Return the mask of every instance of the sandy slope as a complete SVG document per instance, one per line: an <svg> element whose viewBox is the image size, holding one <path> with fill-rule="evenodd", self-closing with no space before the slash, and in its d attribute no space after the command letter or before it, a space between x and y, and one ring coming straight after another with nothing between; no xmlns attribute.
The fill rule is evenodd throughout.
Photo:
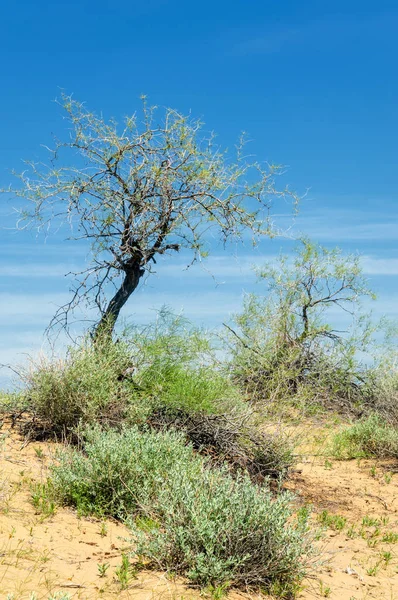
<svg viewBox="0 0 398 600"><path fill-rule="evenodd" d="M15 600L30 598L31 593L35 592L39 600L47 600L52 593L66 591L74 600L119 599L185 598L200 597L198 592L186 586L181 580L173 581L162 573L145 572L130 580L127 589L123 590L116 572L121 563L121 554L128 549L128 531L120 524L109 521L105 523L92 519L78 518L73 511L57 508L55 514L46 517L34 508L31 501L31 483L46 480L46 466L54 454L56 445L36 442L25 445L23 439L10 429L6 421L1 429L2 437L0 449L0 600L13 592ZM398 474L389 475L394 465L361 461L325 463L325 458L306 456L287 485L298 493L298 503L310 502L318 514L324 510L347 518L343 531L325 530L324 536L318 543L322 551L322 561L313 580L305 581L305 588L299 597L303 600L327 597L338 600L363 600L367 598L382 600L398 600L398 543L382 542L383 536L398 534ZM99 565L109 565L104 576L100 576ZM233 593L229 598L250 596Z"/></svg>

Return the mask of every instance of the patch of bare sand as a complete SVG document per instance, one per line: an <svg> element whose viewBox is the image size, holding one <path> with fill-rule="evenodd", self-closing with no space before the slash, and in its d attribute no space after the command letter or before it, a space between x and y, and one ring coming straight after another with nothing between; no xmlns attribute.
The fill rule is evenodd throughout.
<svg viewBox="0 0 398 600"><path fill-rule="evenodd" d="M328 598L339 600L398 600L398 477L396 462L368 460L335 461L320 455L303 457L303 461L285 486L297 494L299 502L313 504L315 522L323 513L325 517L336 515L345 518L344 528L340 531L332 527L324 529L322 538L318 543L321 553L320 561L315 578L298 597L302 600Z"/></svg>

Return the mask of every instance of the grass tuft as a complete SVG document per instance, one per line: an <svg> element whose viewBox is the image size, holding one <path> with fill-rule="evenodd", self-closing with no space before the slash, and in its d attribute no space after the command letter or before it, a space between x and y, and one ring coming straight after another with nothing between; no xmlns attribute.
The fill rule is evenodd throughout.
<svg viewBox="0 0 398 600"><path fill-rule="evenodd" d="M373 457L384 458L398 458L398 429L387 423L377 414L373 414L366 419L360 421L336 434L331 443L330 452L336 459L345 460L356 458L369 458Z"/></svg>

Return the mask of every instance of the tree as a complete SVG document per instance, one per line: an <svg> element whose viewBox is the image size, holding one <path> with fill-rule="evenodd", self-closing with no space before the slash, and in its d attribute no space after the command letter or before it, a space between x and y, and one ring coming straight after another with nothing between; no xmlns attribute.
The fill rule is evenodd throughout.
<svg viewBox="0 0 398 600"><path fill-rule="evenodd" d="M240 330L229 329L234 341L233 350L235 367L238 379L244 381L261 396L266 388L276 388L284 394L295 393L300 382L308 382L312 387L323 385L328 393L333 380L337 385L339 377L349 387L360 371L356 367L355 355L358 350L366 350L372 331L368 321L358 310L361 298L368 297L375 298L362 274L359 256L353 255L343 255L340 249L328 249L312 243L307 239L301 239L293 259L282 255L277 265L268 264L257 270L258 282L266 284L266 296L251 294L246 298L243 312L234 319ZM337 329L329 323L337 318L330 313L332 308L350 314L350 331Z"/></svg>
<svg viewBox="0 0 398 600"><path fill-rule="evenodd" d="M240 239L248 230L255 236L274 234L269 210L274 199L288 196L296 202L296 196L287 189L277 190L274 184L274 176L280 169L274 166L263 168L259 163L248 163L242 155L242 143L238 148L236 161L232 160L215 146L213 136L206 138L202 132L202 124L171 109L166 109L159 125L155 118L155 108L148 108L144 98L142 122L135 115L126 118L120 131L116 121L107 121L86 110L85 106L68 96L63 96L61 102L71 126L70 138L67 142L56 141L50 165L28 163L28 171L19 175L20 186L6 190L29 202L21 214L20 227L36 227L40 230L53 226L62 227L67 222L73 230L70 239L84 239L90 242L91 260L86 270L75 274L75 284L71 301L58 309L52 323L67 327L69 315L82 299L95 304L99 311L96 335L103 331L112 332L121 309L159 256L184 249L190 250L192 262L206 255L209 235L219 235L224 243L231 239ZM109 300L109 283L115 286L115 292Z"/></svg>
<svg viewBox="0 0 398 600"><path fill-rule="evenodd" d="M296 248L295 258L291 262L287 256L281 256L278 266L268 265L257 270L258 280L267 282L269 298L273 304L273 309L278 317L282 344L307 345L324 338L337 343L341 341L343 332L332 328L326 317L327 312L334 307L353 315L360 300L365 296L374 297L362 273L359 255L344 255L339 248L328 249L303 238Z"/></svg>

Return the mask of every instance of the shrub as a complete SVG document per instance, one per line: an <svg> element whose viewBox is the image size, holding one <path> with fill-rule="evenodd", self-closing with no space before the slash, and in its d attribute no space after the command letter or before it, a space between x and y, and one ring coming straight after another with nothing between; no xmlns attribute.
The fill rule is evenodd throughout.
<svg viewBox="0 0 398 600"><path fill-rule="evenodd" d="M281 430L274 432L267 432L260 430L251 411L247 407L245 412L239 411L231 411L221 414L191 413L181 410L158 410L151 414L150 421L151 426L158 430L165 431L172 428L184 433L194 449L206 454L215 463L227 462L233 470L244 469L257 481L268 476L281 479L286 476L295 459L294 452L294 440Z"/></svg>
<svg viewBox="0 0 398 600"><path fill-rule="evenodd" d="M13 416L15 419L16 414L24 412L25 407L25 403L23 394L15 392L10 392L0 391L0 413L14 413Z"/></svg>
<svg viewBox="0 0 398 600"><path fill-rule="evenodd" d="M187 577L198 585L258 586L269 590L273 585L284 590L285 597L290 597L298 581L304 576L310 560L311 544L306 518L293 518L290 494L282 494L274 499L268 488L255 486L245 474L232 479L226 468L210 469L208 460L194 453L192 447L185 445L183 437L175 432L141 432L136 428L123 430L120 434L114 431L102 432L97 428L87 431L84 456L75 449L61 454L59 465L52 468L52 482L58 498L84 511L126 519L132 529L137 553L156 565Z"/></svg>
<svg viewBox="0 0 398 600"><path fill-rule="evenodd" d="M259 281L265 284L266 295L262 297L251 294L246 297L242 313L234 318L236 330L227 326L231 351L231 371L234 379L253 402L261 402L275 410L290 404L301 409L327 406L340 411L353 411L362 400L362 376L364 369L357 359L357 351L367 349L373 329L365 317L358 317L356 307L361 297L373 296L362 274L357 256L342 256L340 249L330 250L313 244L303 238L292 260L282 256L277 266L267 265L257 271ZM340 331L328 322L327 315L334 308L353 315L349 334Z"/></svg>
<svg viewBox="0 0 398 600"><path fill-rule="evenodd" d="M202 465L201 459L193 454L192 448L185 445L184 435L173 432L157 433L140 431L136 425L119 433L114 430L104 432L98 427L86 430L84 437L84 454L74 448L61 453L59 465L52 468L52 478L57 497L66 503L74 505L82 512L125 518L132 513L140 513L140 507L150 506L153 495L157 493L157 489L167 481L173 467L178 464L182 469L186 468L199 475Z"/></svg>
<svg viewBox="0 0 398 600"><path fill-rule="evenodd" d="M155 324L141 329L127 331L116 343L106 337L94 343L88 338L80 345L69 349L65 360L51 360L42 358L23 375L26 386L25 401L38 420L50 431L57 434L64 434L81 423L88 426L97 423L119 427L121 423L143 423L153 410L166 409L171 412L182 410L191 413L220 413L232 407L244 407L240 394L230 380L219 372L210 357L210 343L205 333L188 326L184 320L163 311Z"/></svg>
<svg viewBox="0 0 398 600"><path fill-rule="evenodd" d="M198 451L211 454L214 462L227 462L235 468L247 469L252 477L285 476L294 459L292 442L281 434L266 434L260 431L251 410L229 378L217 368L207 334L187 326L187 322L163 310L157 321L149 327L129 331L115 344L108 338L95 343L87 341L77 348L72 348L64 361L43 361L30 370L26 378L27 384L26 397L33 412L42 427L50 433L76 438L76 427L97 424L114 427L136 424L162 430L172 428L182 432Z"/></svg>
<svg viewBox="0 0 398 600"><path fill-rule="evenodd" d="M37 364L33 364L25 376L26 390L25 394L29 407L45 429L56 434L64 434L82 422L86 425L97 423L116 425L128 419L139 420L144 405L131 402L131 384L119 377L130 365L131 358L127 345L123 343L116 344L109 340L105 340L99 345L87 340L79 347L71 348L65 360L50 360L42 358Z"/></svg>
<svg viewBox="0 0 398 600"><path fill-rule="evenodd" d="M367 406L374 412L380 415L383 420L396 427L398 426L398 366L396 350L387 346L383 348L381 353L375 365L369 368L366 384Z"/></svg>
<svg viewBox="0 0 398 600"><path fill-rule="evenodd" d="M388 424L378 414L373 414L367 418L343 430L335 435L332 441L330 450L332 455L338 459L347 459L365 457L394 458L398 458L398 429Z"/></svg>
<svg viewBox="0 0 398 600"><path fill-rule="evenodd" d="M132 362L135 368L134 379L137 392L149 399L155 410L180 411L191 413L197 412L211 414L227 411L231 408L244 407L239 391L229 378L222 373L215 358L210 336L205 332L192 326L183 317L174 315L166 309L162 309L156 321L143 329L131 329L127 332L132 350Z"/></svg>

